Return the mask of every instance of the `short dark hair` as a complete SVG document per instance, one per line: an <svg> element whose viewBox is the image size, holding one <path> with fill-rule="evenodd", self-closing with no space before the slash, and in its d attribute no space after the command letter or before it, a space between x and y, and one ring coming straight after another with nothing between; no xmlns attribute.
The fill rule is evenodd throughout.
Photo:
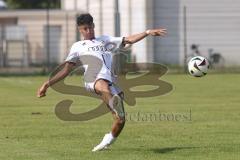
<svg viewBox="0 0 240 160"><path fill-rule="evenodd" d="M89 25L93 24L93 17L88 13L84 13L86 14L81 14L81 15L77 17L77 24L78 26L86 24Z"/></svg>

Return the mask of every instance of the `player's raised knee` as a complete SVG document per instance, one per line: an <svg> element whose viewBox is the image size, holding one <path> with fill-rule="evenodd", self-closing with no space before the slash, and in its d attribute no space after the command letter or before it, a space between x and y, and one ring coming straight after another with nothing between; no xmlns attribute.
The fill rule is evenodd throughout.
<svg viewBox="0 0 240 160"><path fill-rule="evenodd" d="M103 80L100 80L96 82L95 86L95 90L100 93L102 94L106 94L104 93L109 94L110 92L110 91L109 87L108 82L107 82Z"/></svg>

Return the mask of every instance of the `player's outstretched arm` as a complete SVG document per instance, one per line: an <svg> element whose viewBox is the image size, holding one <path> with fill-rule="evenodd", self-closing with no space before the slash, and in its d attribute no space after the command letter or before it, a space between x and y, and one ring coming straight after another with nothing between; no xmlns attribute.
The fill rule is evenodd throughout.
<svg viewBox="0 0 240 160"><path fill-rule="evenodd" d="M167 30L163 28L158 28L160 29L151 29L141 33L128 36L129 37L125 37L123 43L126 44L133 44L137 42L150 35L153 36L165 36L167 32Z"/></svg>
<svg viewBox="0 0 240 160"><path fill-rule="evenodd" d="M71 72L73 67L74 67L75 64L70 62L66 62L63 69L58 72L55 76L51 77L48 81L44 82L42 86L38 89L37 93L37 97L41 98L42 97L46 96L47 89L52 85L63 79Z"/></svg>

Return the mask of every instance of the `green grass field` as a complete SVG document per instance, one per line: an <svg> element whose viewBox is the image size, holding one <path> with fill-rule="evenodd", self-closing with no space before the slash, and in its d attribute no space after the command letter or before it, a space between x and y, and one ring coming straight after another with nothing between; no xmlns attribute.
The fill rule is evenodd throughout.
<svg viewBox="0 0 240 160"><path fill-rule="evenodd" d="M166 95L157 97L145 98L137 98L137 106L125 106L128 115L135 115L140 112L143 115L148 115L152 113L161 113L165 115L183 116L177 119L179 120L167 119L148 120L143 117L139 118L133 117L127 117L127 122L123 131L118 139L109 150L92 154L91 149L100 142L104 134L110 130L112 119L110 114L88 121L82 122L69 122L63 121L57 118L54 112L55 105L61 100L66 99L73 99L74 103L71 109L72 113L79 113L92 109L101 102L91 98L78 96L64 95L50 89L46 97L42 99L36 98L36 90L47 77L0 77L0 160L77 160L82 159L130 160L160 159L167 160L201 160L205 159L212 160L240 160L240 74L211 74L201 78L196 78L185 75L166 75L162 78L169 82L174 86L174 90ZM73 76L67 79L70 83L77 84L81 81L79 77Z"/></svg>

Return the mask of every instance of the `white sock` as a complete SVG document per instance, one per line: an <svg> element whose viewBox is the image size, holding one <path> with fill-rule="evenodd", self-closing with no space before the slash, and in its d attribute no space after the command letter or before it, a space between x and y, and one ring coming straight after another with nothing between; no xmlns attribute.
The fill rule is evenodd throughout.
<svg viewBox="0 0 240 160"><path fill-rule="evenodd" d="M112 131L111 133L110 131L109 136L111 139L115 139L116 137L113 136Z"/></svg>
<svg viewBox="0 0 240 160"><path fill-rule="evenodd" d="M113 136L112 132L111 131L108 135L108 142L111 143L117 138Z"/></svg>

